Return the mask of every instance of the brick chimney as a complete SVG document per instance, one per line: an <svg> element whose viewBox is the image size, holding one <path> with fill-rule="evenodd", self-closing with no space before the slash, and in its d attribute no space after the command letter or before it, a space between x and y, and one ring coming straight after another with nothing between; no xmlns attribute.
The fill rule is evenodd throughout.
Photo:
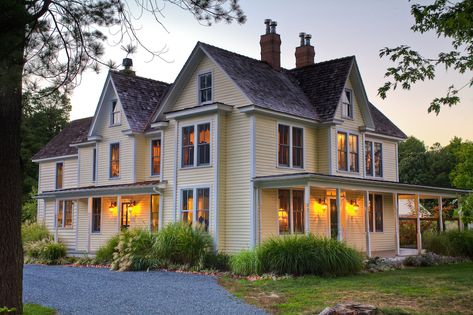
<svg viewBox="0 0 473 315"><path fill-rule="evenodd" d="M313 46L310 43L311 36L312 35L301 32L300 34L299 32L300 42L300 46L296 48L295 54L296 62L296 68L299 68L314 64L315 51Z"/></svg>
<svg viewBox="0 0 473 315"><path fill-rule="evenodd" d="M266 25L266 32L263 36L262 34L260 39L261 53L261 60L267 63L276 70L280 70L280 50L281 42L280 35L276 33L277 22L267 18L264 22Z"/></svg>

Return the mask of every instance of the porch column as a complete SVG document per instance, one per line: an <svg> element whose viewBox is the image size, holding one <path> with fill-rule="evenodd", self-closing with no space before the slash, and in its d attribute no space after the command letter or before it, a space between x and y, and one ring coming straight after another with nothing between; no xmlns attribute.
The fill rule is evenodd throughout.
<svg viewBox="0 0 473 315"><path fill-rule="evenodd" d="M395 213L395 239L396 245L395 247L396 251L396 255L400 255L400 243L399 224L399 200L398 195L399 194L395 193L393 195L393 205Z"/></svg>
<svg viewBox="0 0 473 315"><path fill-rule="evenodd" d="M305 202L304 221L304 226L305 234L308 235L310 234L310 222L309 218L310 210L310 185L308 182L305 187L304 196Z"/></svg>
<svg viewBox="0 0 473 315"><path fill-rule="evenodd" d="M55 202L55 209L54 224L55 228L54 235L54 241L57 242L58 240L58 226L57 222L58 220L59 202L57 199ZM64 221L64 218L63 219Z"/></svg>
<svg viewBox="0 0 473 315"><path fill-rule="evenodd" d="M462 218L463 211L461 209L461 205L460 196L457 196L458 211L459 221L459 231L463 231L464 227L464 226Z"/></svg>
<svg viewBox="0 0 473 315"><path fill-rule="evenodd" d="M116 202L117 208L117 231L120 232L121 230L121 195L118 195L117 198Z"/></svg>
<svg viewBox="0 0 473 315"><path fill-rule="evenodd" d="M420 198L418 194L416 194L415 197L415 205L417 217L417 244L418 254L421 254L422 252L422 245L421 226L421 222L420 217L421 219L420 206Z"/></svg>
<svg viewBox="0 0 473 315"><path fill-rule="evenodd" d="M368 257L371 257L371 243L369 221L369 191L365 191L364 199L365 219L365 224L366 244L366 253Z"/></svg>
<svg viewBox="0 0 473 315"><path fill-rule="evenodd" d="M442 232L443 232L444 229L443 224L443 198L441 197L438 198L439 214L439 231Z"/></svg>
<svg viewBox="0 0 473 315"><path fill-rule="evenodd" d="M336 197L337 215L337 240L342 241L343 238L341 216L341 190L342 189L338 188L336 190Z"/></svg>
<svg viewBox="0 0 473 315"><path fill-rule="evenodd" d="M261 236L262 216L261 208L262 200L262 190L261 188L257 188L257 217L258 221L257 230L257 244L260 244L261 242L262 237Z"/></svg>
<svg viewBox="0 0 473 315"><path fill-rule="evenodd" d="M91 245L91 229L92 219L91 221L92 215L93 199L92 197L88 197L87 216L87 253L90 253L91 248L90 243Z"/></svg>

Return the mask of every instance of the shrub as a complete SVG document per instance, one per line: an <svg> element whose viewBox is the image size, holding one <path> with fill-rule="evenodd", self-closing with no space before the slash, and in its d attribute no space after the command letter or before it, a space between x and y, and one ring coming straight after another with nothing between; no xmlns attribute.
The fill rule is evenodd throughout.
<svg viewBox="0 0 473 315"><path fill-rule="evenodd" d="M117 234L106 242L103 246L99 248L97 252L96 251L95 262L98 264L109 264L112 262L115 249L118 245L119 239L119 234Z"/></svg>
<svg viewBox="0 0 473 315"><path fill-rule="evenodd" d="M205 268L208 269L223 271L227 271L230 270L229 264L230 256L224 253L219 252L215 253L211 252L213 253L208 253L205 257Z"/></svg>
<svg viewBox="0 0 473 315"><path fill-rule="evenodd" d="M244 250L235 255L231 256L229 263L231 271L236 274L240 275L245 276L256 274L260 274L260 258L258 255L257 249L252 250Z"/></svg>
<svg viewBox="0 0 473 315"><path fill-rule="evenodd" d="M441 256L433 253L428 253L422 255L414 256L410 256L406 258L403 262L405 266L422 267L426 267L439 265L446 264L451 264L461 262L465 260L460 257Z"/></svg>
<svg viewBox="0 0 473 315"><path fill-rule="evenodd" d="M466 257L473 258L473 231L468 230L466 231L451 231L443 232L439 234L425 234L423 241L424 248L429 251L439 255L461 257Z"/></svg>
<svg viewBox="0 0 473 315"><path fill-rule="evenodd" d="M213 244L212 239L208 233L201 229L192 227L183 223L175 223L167 225L157 235L154 247L155 253L157 257L163 260L168 264L181 265L185 265L201 269L205 267L205 257L213 251Z"/></svg>
<svg viewBox="0 0 473 315"><path fill-rule="evenodd" d="M27 243L41 240L46 239L51 239L52 237L45 225L40 224L35 222L31 223L26 222L22 226L21 231L23 244L27 244Z"/></svg>
<svg viewBox="0 0 473 315"><path fill-rule="evenodd" d="M160 263L158 259L153 254L153 245L155 241L155 235L147 230L135 229L130 231L126 230L119 233L118 242L116 249L113 253L113 259L111 265L111 270L126 271L144 270L157 267Z"/></svg>
<svg viewBox="0 0 473 315"><path fill-rule="evenodd" d="M28 242L25 246L25 254L27 262L39 263L52 264L58 264L61 260L65 258L66 254L66 249L64 244L58 243L50 239L43 239L41 240Z"/></svg>

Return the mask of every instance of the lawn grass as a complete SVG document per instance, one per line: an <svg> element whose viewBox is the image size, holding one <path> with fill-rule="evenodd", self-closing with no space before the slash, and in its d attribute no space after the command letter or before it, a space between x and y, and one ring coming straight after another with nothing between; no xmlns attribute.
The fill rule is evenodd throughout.
<svg viewBox="0 0 473 315"><path fill-rule="evenodd" d="M35 304L24 304L23 309L24 310L23 314L26 315L55 315L56 313L56 311L54 309Z"/></svg>
<svg viewBox="0 0 473 315"><path fill-rule="evenodd" d="M316 314L321 311L327 306L332 306L338 303L351 301L372 304L378 307L387 314L473 314L473 262L460 264L431 267L413 268L401 270L336 278L324 278L313 276L275 280L262 280L252 281L225 277L220 279L220 283L232 293L250 303L263 308L274 314Z"/></svg>

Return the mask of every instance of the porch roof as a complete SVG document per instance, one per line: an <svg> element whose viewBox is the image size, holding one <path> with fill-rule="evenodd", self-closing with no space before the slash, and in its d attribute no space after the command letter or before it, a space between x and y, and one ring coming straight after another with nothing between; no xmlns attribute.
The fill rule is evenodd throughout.
<svg viewBox="0 0 473 315"><path fill-rule="evenodd" d="M143 182L109 185L80 187L56 190L49 191L45 191L37 195L35 198L39 199L58 198L74 198L98 196L123 195L132 195L141 194L158 193L162 192L166 186L166 181L143 181Z"/></svg>
<svg viewBox="0 0 473 315"><path fill-rule="evenodd" d="M471 190L436 187L431 186L408 184L390 181L334 175L330 175L317 173L302 172L300 173L263 176L255 177L253 181L256 187L265 188L274 188L288 186L293 186L308 185L332 189L365 190L377 192L382 192L404 194L419 194L425 197L441 197L454 198L460 195L471 193Z"/></svg>

